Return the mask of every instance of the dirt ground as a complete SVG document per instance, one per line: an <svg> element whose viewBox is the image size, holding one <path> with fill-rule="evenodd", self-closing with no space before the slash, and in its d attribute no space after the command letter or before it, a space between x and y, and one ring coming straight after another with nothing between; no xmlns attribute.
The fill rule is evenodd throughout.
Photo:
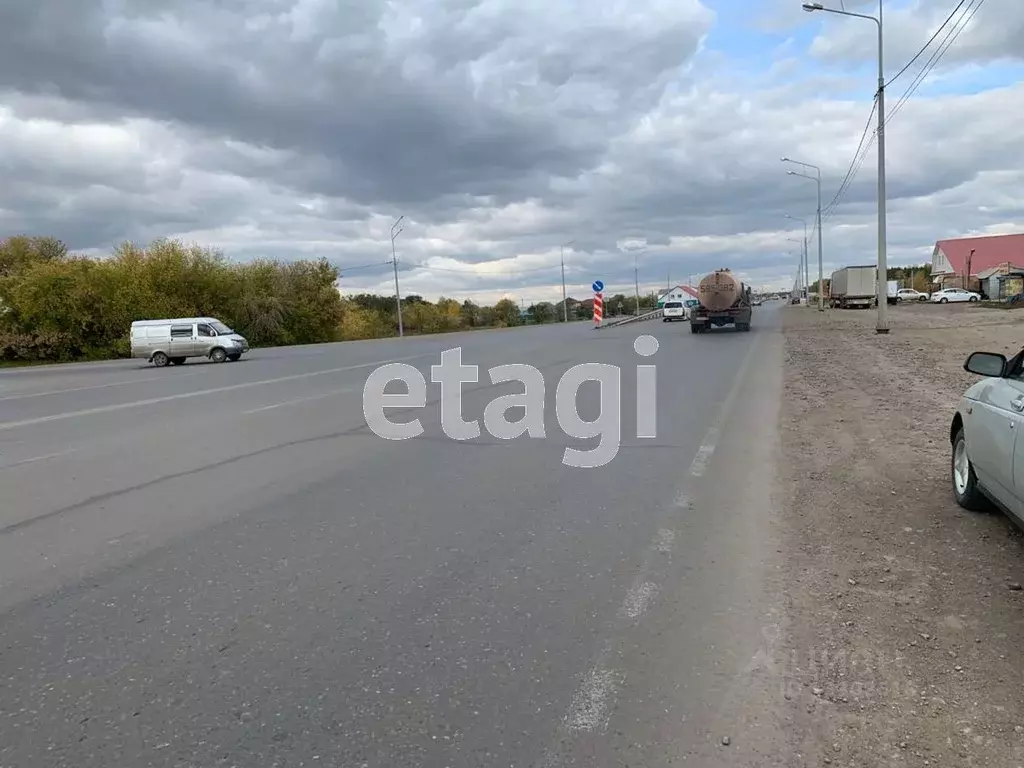
<svg viewBox="0 0 1024 768"><path fill-rule="evenodd" d="M818 310L793 306L782 309L786 346L785 394L780 424L788 501L783 514L788 557L790 636L780 650L787 702L804 724L802 766L1024 766L1024 537L999 513L969 513L956 506L951 492L949 425L957 398L976 377L961 370L968 353L981 349L1012 354L1024 346L1024 311L954 306L917 305L890 307L890 335L876 335L874 310Z"/></svg>

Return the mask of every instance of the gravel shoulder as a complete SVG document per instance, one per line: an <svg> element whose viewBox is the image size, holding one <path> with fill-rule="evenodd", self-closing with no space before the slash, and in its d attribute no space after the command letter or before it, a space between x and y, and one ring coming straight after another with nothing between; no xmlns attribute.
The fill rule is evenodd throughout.
<svg viewBox="0 0 1024 768"><path fill-rule="evenodd" d="M786 365L781 421L784 548L787 554L785 599L791 627L774 658L785 683L785 702L800 723L802 754L798 766L1024 766L1024 666L1019 642L1024 632L1024 538L1001 514L969 514L954 504L949 477L949 421L958 396L976 378L961 369L967 354L978 349L1014 353L1024 344L1024 311L926 305L891 307L889 336L874 333L875 313L855 310L819 312L798 306L782 309Z"/></svg>

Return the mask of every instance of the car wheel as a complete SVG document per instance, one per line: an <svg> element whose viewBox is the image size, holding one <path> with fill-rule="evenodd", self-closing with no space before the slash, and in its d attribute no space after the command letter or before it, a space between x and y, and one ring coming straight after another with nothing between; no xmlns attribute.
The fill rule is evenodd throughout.
<svg viewBox="0 0 1024 768"><path fill-rule="evenodd" d="M164 367L168 365L169 359L165 353L161 352L157 352L152 355L151 361L155 367Z"/></svg>
<svg viewBox="0 0 1024 768"><path fill-rule="evenodd" d="M212 350L210 354L210 358L213 362L217 363L221 363L225 361L227 357L226 351L222 348L219 347Z"/></svg>
<svg viewBox="0 0 1024 768"><path fill-rule="evenodd" d="M973 511L980 511L988 507L987 500L978 488L976 475L968 455L964 433L961 427L954 439L952 448L951 469L955 501L963 508Z"/></svg>
<svg viewBox="0 0 1024 768"><path fill-rule="evenodd" d="M939 303L946 304L944 303L948 303L948 299L947 297L943 297L939 299Z"/></svg>
<svg viewBox="0 0 1024 768"><path fill-rule="evenodd" d="M978 297L977 297L971 296L973 297L969 297L968 301L970 302L974 302L978 301Z"/></svg>

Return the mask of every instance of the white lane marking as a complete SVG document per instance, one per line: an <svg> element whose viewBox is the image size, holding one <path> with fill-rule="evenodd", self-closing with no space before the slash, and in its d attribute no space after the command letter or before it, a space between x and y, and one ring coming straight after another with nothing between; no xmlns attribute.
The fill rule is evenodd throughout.
<svg viewBox="0 0 1024 768"><path fill-rule="evenodd" d="M690 475L694 477L701 477L705 472L708 462L713 454L717 445L718 435L718 430L717 426L713 426L707 433L692 462L690 468Z"/></svg>
<svg viewBox="0 0 1024 768"><path fill-rule="evenodd" d="M351 388L345 388L294 399L280 402L244 411L242 415L250 415L292 405L299 404L336 395L348 393L355 391Z"/></svg>
<svg viewBox="0 0 1024 768"><path fill-rule="evenodd" d="M642 574L636 580L627 593L621 608L620 615L630 619L638 618L645 612L658 591L657 585L644 579Z"/></svg>
<svg viewBox="0 0 1024 768"><path fill-rule="evenodd" d="M82 450L81 448L72 448L66 450L20 460L4 465L0 465L0 470L6 469L38 462L63 456Z"/></svg>
<svg viewBox="0 0 1024 768"><path fill-rule="evenodd" d="M617 674L600 661L589 672L575 695L565 722L567 729L572 732L583 732L604 731L610 719L610 709L617 687Z"/></svg>
<svg viewBox="0 0 1024 768"><path fill-rule="evenodd" d="M202 390L198 390L144 400L121 403L12 422L0 423L0 431L55 421L151 405L188 398L195 398L210 394L239 390L263 385L304 379L324 375L384 365L399 362L436 356L435 352L422 354L316 371L236 384Z"/></svg>
<svg viewBox="0 0 1024 768"><path fill-rule="evenodd" d="M674 546L675 536L675 532L668 529L659 529L655 542L655 550L662 553L667 553L671 552Z"/></svg>
<svg viewBox="0 0 1024 768"><path fill-rule="evenodd" d="M568 712L563 721L564 728L571 732L603 731L608 725L621 677L608 663L613 648L610 641L602 651L575 694ZM647 549L638 573L620 607L617 619L636 619L646 612L659 590L659 586L648 578L656 553L670 553L675 546L676 532L662 527ZM695 478L703 475L718 443L721 427L730 412L747 375L759 338L755 338L747 352L736 375L734 382L715 419L705 436L690 466L690 475ZM556 768L561 765L556 753L549 749L540 764L546 768ZM676 507L689 508L691 503L689 495L684 488L673 501Z"/></svg>
<svg viewBox="0 0 1024 768"><path fill-rule="evenodd" d="M754 353L758 346L760 339L759 335L752 342L735 377L733 384L713 423L709 428L690 466L689 475L696 478L702 477L716 449L720 434L721 425L730 412L745 379ZM677 499L676 506L682 506Z"/></svg>
<svg viewBox="0 0 1024 768"><path fill-rule="evenodd" d="M194 376L199 372L185 372L176 374L146 377L130 380L122 380L103 384L37 392L24 393L4 396L0 397L0 401L7 401L78 392L101 389L159 380L168 380L169 376L173 375L175 380L188 376Z"/></svg>

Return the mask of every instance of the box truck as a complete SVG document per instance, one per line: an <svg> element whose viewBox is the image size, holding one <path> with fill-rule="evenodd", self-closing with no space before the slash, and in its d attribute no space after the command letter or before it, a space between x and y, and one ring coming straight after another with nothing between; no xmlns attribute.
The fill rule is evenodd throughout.
<svg viewBox="0 0 1024 768"><path fill-rule="evenodd" d="M831 279L831 287L829 303L832 308L869 308L875 304L876 298L876 266L848 266L833 272Z"/></svg>

